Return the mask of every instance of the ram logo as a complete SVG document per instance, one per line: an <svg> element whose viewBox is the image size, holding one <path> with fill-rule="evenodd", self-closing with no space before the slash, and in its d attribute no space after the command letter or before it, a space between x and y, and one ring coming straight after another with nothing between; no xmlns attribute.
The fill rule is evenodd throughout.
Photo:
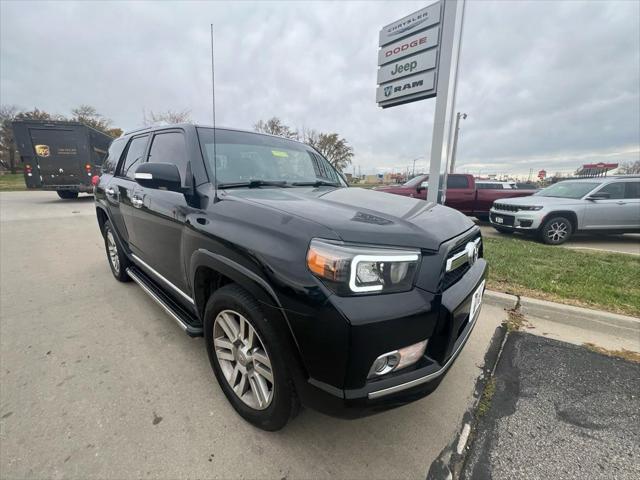
<svg viewBox="0 0 640 480"><path fill-rule="evenodd" d="M387 97L392 93L393 87L391 86L385 86L384 89L384 93L385 97Z"/></svg>

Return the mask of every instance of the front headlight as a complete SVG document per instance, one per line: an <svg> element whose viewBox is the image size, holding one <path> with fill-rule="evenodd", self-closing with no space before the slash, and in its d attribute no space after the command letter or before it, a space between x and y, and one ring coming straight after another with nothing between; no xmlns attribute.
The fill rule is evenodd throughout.
<svg viewBox="0 0 640 480"><path fill-rule="evenodd" d="M420 259L420 251L353 246L323 240L313 239L310 245L307 257L307 264L311 272L322 280L331 290L340 295L349 295L367 293L385 293L407 291L412 288L414 278Z"/></svg>
<svg viewBox="0 0 640 480"><path fill-rule="evenodd" d="M521 211L537 211L542 209L544 207L542 206L518 206L518 210Z"/></svg>

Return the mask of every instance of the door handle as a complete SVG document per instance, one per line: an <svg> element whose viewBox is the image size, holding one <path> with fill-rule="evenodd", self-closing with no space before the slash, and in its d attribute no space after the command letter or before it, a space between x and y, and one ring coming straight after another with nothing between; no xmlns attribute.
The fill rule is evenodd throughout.
<svg viewBox="0 0 640 480"><path fill-rule="evenodd" d="M108 187L105 191L105 192L108 197L115 198L117 193L115 189L111 187Z"/></svg>
<svg viewBox="0 0 640 480"><path fill-rule="evenodd" d="M623 205L627 203L623 201L617 201L616 203L619 205Z"/></svg>
<svg viewBox="0 0 640 480"><path fill-rule="evenodd" d="M143 205L143 200L140 198L136 196L133 196L132 199L132 205L136 208L141 208Z"/></svg>

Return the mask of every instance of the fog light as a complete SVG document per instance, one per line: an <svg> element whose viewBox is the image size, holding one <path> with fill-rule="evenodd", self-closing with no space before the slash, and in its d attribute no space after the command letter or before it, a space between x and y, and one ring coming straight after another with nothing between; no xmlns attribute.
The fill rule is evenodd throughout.
<svg viewBox="0 0 640 480"><path fill-rule="evenodd" d="M425 340L420 342L398 350L386 353L380 356L374 361L369 373L368 378L384 375L396 370L401 369L416 363L424 354L428 340Z"/></svg>

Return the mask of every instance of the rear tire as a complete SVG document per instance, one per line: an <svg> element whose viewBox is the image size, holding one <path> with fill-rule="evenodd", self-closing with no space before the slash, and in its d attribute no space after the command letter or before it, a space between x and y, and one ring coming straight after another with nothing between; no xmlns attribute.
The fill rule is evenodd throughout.
<svg viewBox="0 0 640 480"><path fill-rule="evenodd" d="M571 236L573 232L573 226L570 220L564 217L558 216L549 219L544 223L540 231L541 240L545 243L551 245L559 245L565 243Z"/></svg>
<svg viewBox="0 0 640 480"><path fill-rule="evenodd" d="M58 196L62 199L77 199L79 194L77 191L63 190L57 190L57 192Z"/></svg>
<svg viewBox="0 0 640 480"><path fill-rule="evenodd" d="M206 348L213 371L223 392L237 413L254 426L267 431L275 431L284 427L299 411L299 403L287 365L289 361L284 356L285 349L282 345L274 326L269 323L255 298L245 290L236 284L229 284L219 289L210 297L205 309L204 322L204 333Z"/></svg>
<svg viewBox="0 0 640 480"><path fill-rule="evenodd" d="M116 239L111 223L107 220L103 226L103 233L108 262L111 269L112 273L117 280L121 282L127 282L131 280L127 273L127 269L131 263L120 247Z"/></svg>

